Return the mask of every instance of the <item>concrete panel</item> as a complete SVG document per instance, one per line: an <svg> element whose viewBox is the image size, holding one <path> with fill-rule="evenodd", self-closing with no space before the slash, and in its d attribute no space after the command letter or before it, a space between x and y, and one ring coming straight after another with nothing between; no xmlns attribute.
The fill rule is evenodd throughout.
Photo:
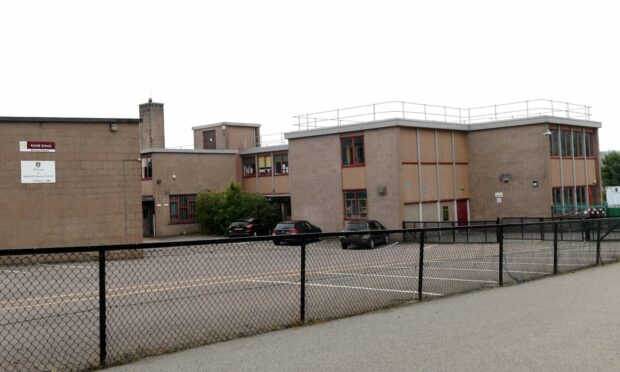
<svg viewBox="0 0 620 372"><path fill-rule="evenodd" d="M454 188L453 165L447 165L441 164L443 165L439 165L440 187L440 191L439 200L455 199Z"/></svg>
<svg viewBox="0 0 620 372"><path fill-rule="evenodd" d="M419 130L420 136L420 157L422 163L433 163L436 161L435 144L434 130L421 129Z"/></svg>
<svg viewBox="0 0 620 372"><path fill-rule="evenodd" d="M418 166L414 164L401 164L402 176L402 187L403 203L419 202L419 185L418 170Z"/></svg>
<svg viewBox="0 0 620 372"><path fill-rule="evenodd" d="M343 190L357 190L366 189L366 167L350 167L348 168L342 168L342 184ZM366 163L368 163L368 158L366 158Z"/></svg>
<svg viewBox="0 0 620 372"><path fill-rule="evenodd" d="M586 185L585 168L585 160L583 159L575 159L575 167L576 185L578 186L582 185Z"/></svg>
<svg viewBox="0 0 620 372"><path fill-rule="evenodd" d="M455 131L454 134L455 156L455 161L458 163L468 163L468 143L467 134L463 132L459 132Z"/></svg>
<svg viewBox="0 0 620 372"><path fill-rule="evenodd" d="M455 169L456 177L456 186L457 194L456 198L461 199L470 198L470 186L469 169L468 165L461 164L457 164Z"/></svg>
<svg viewBox="0 0 620 372"><path fill-rule="evenodd" d="M423 216L422 220L425 221L438 221L437 203L435 202L431 202L433 203L423 203L422 208L422 212Z"/></svg>
<svg viewBox="0 0 620 372"><path fill-rule="evenodd" d="M281 175L279 176L275 176L274 180L275 182L275 193L278 194L289 194L290 191L289 186L289 176L287 175Z"/></svg>
<svg viewBox="0 0 620 372"><path fill-rule="evenodd" d="M403 220L406 221L420 221L419 214L419 204L415 203L417 204L405 204L403 208Z"/></svg>
<svg viewBox="0 0 620 372"><path fill-rule="evenodd" d="M249 177L247 178L242 178L241 182L242 190L245 192L253 194L257 194L257 181L255 177Z"/></svg>
<svg viewBox="0 0 620 372"><path fill-rule="evenodd" d="M574 185L572 160L570 158L562 160L563 174L564 186L570 186Z"/></svg>
<svg viewBox="0 0 620 372"><path fill-rule="evenodd" d="M437 178L436 165L422 165L422 193L423 201L435 201L438 199L437 190Z"/></svg>
<svg viewBox="0 0 620 372"><path fill-rule="evenodd" d="M595 179L599 185L601 184L599 178L597 163L597 160L593 159L588 159L587 161L588 173L588 184L592 184Z"/></svg>
<svg viewBox="0 0 620 372"><path fill-rule="evenodd" d="M227 126L225 132L226 143L227 149L240 149L254 147L256 146L255 135L255 127L241 127Z"/></svg>
<svg viewBox="0 0 620 372"><path fill-rule="evenodd" d="M446 163L446 162L450 163L453 161L451 131L437 131L438 139L438 144L439 162Z"/></svg>
<svg viewBox="0 0 620 372"><path fill-rule="evenodd" d="M258 187L259 191L258 193L262 195L270 195L274 193L273 182L272 176L265 176L261 177L258 177Z"/></svg>
<svg viewBox="0 0 620 372"><path fill-rule="evenodd" d="M551 182L551 187L561 187L561 176L560 163L560 159L552 159L550 160Z"/></svg>
<svg viewBox="0 0 620 372"><path fill-rule="evenodd" d="M153 194L153 181L151 180L142 180L141 183L141 195L144 196L152 196Z"/></svg>
<svg viewBox="0 0 620 372"><path fill-rule="evenodd" d="M417 142L416 138L417 134L415 129L405 128L400 128L400 138L401 160L403 162L417 162Z"/></svg>

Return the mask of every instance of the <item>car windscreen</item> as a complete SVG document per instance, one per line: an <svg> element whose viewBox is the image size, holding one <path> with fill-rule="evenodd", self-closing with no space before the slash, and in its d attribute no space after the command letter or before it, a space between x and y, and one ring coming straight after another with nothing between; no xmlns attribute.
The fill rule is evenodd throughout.
<svg viewBox="0 0 620 372"><path fill-rule="evenodd" d="M248 225L248 221L235 221L229 226L232 227L244 227Z"/></svg>
<svg viewBox="0 0 620 372"><path fill-rule="evenodd" d="M347 224L345 228L346 231L360 231L369 230L367 222L351 222Z"/></svg>
<svg viewBox="0 0 620 372"><path fill-rule="evenodd" d="M293 229L294 228L294 224L292 223L280 223L282 224L277 224L275 228L277 230Z"/></svg>

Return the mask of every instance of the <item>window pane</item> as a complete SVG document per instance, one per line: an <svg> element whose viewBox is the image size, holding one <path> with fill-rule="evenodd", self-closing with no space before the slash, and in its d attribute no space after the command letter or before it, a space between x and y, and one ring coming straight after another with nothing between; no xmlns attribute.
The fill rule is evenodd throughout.
<svg viewBox="0 0 620 372"><path fill-rule="evenodd" d="M559 136L558 131L554 130L551 135L550 138L550 152L551 156L559 156Z"/></svg>
<svg viewBox="0 0 620 372"><path fill-rule="evenodd" d="M363 137L355 137L354 142L355 140L355 163L357 164L361 164L365 163L364 152L364 144Z"/></svg>
<svg viewBox="0 0 620 372"><path fill-rule="evenodd" d="M353 150L352 139L350 138L345 138L341 140L342 156L342 164L345 165L349 165L353 164Z"/></svg>

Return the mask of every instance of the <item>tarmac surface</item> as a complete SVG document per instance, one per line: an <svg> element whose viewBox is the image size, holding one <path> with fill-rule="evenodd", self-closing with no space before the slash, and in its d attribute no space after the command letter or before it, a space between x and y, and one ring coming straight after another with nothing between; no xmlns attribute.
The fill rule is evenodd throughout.
<svg viewBox="0 0 620 372"><path fill-rule="evenodd" d="M620 262L511 286L452 296L377 312L213 344L177 353L148 358L130 364L106 369L111 372L148 371L367 371L392 370L447 371L519 371L540 370L585 371L617 371L620 367L618 345L620 338Z"/></svg>

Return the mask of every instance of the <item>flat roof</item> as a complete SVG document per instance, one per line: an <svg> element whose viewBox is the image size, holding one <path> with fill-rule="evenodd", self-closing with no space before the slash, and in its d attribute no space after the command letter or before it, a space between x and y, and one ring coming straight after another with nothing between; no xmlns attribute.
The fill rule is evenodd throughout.
<svg viewBox="0 0 620 372"><path fill-rule="evenodd" d="M396 127L401 127L465 131L465 132L481 130L507 128L521 126L543 124L552 124L576 126L596 128L602 128L601 122L551 116L539 116L516 119L511 119L472 124L456 124L437 121L419 120L398 118L372 121L356 124L351 124L321 128L290 132L285 133L285 139L294 139L360 131Z"/></svg>
<svg viewBox="0 0 620 372"><path fill-rule="evenodd" d="M141 150L141 154L163 153L184 154L210 154L231 155L235 155L239 154L239 150L215 150L193 149L166 149L150 148Z"/></svg>
<svg viewBox="0 0 620 372"><path fill-rule="evenodd" d="M0 123L5 122L35 123L108 123L116 123L139 124L142 119L126 118L90 118L68 117L6 117L0 116Z"/></svg>
<svg viewBox="0 0 620 372"><path fill-rule="evenodd" d="M201 125L192 127L192 130L202 129L213 128L218 127L223 125L239 127L261 127L261 124L251 123L226 122L221 122L219 123L209 124L205 125Z"/></svg>
<svg viewBox="0 0 620 372"><path fill-rule="evenodd" d="M288 145L276 145L272 146L267 146L248 148L242 149L238 151L242 155L254 154L261 153L274 152L287 151L288 149Z"/></svg>

